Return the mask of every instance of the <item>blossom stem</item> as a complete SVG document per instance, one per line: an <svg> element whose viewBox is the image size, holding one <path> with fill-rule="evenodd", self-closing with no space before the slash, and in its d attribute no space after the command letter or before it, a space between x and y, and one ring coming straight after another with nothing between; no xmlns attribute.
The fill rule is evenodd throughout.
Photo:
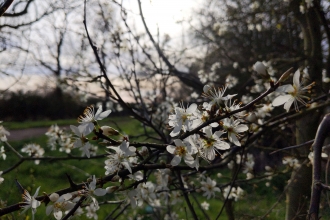
<svg viewBox="0 0 330 220"><path fill-rule="evenodd" d="M66 214L67 215L63 217L62 220L67 220L69 218L71 217L69 216L73 216L74 212L78 209L86 198L85 196L82 196L72 209Z"/></svg>
<svg viewBox="0 0 330 220"><path fill-rule="evenodd" d="M24 157L17 151L6 141L5 140L6 145L10 148L10 150L16 154L18 158L19 157L21 159Z"/></svg>

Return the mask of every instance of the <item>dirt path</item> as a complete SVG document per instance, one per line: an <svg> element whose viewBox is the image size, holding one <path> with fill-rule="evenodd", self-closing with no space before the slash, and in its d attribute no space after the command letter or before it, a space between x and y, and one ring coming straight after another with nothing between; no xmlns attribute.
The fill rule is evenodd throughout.
<svg viewBox="0 0 330 220"><path fill-rule="evenodd" d="M10 130L10 136L7 136L9 142L10 141L17 141L31 138L32 137L37 137L43 135L48 131L49 127L39 127L37 128L33 128L14 130ZM67 126L63 127L60 128L65 128L67 131L69 127Z"/></svg>

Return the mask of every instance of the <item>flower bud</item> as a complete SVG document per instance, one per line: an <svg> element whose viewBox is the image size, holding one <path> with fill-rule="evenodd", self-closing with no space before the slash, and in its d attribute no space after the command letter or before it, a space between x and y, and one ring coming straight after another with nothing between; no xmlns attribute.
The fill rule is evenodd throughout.
<svg viewBox="0 0 330 220"><path fill-rule="evenodd" d="M117 186L111 186L106 188L106 192L109 194L114 192L118 190L120 188Z"/></svg>
<svg viewBox="0 0 330 220"><path fill-rule="evenodd" d="M203 88L203 92L206 93L207 93L213 88L211 86L207 85L206 84Z"/></svg>
<svg viewBox="0 0 330 220"><path fill-rule="evenodd" d="M49 199L53 202L57 201L59 197L59 194L55 193L52 193L49 197Z"/></svg>
<svg viewBox="0 0 330 220"><path fill-rule="evenodd" d="M109 126L102 126L101 129L103 130L103 134L108 136L119 135L119 132L113 128Z"/></svg>
<svg viewBox="0 0 330 220"><path fill-rule="evenodd" d="M263 76L264 76L268 75L266 66L262 63L262 62L258 61L253 65L253 70L257 72L259 74Z"/></svg>
<svg viewBox="0 0 330 220"><path fill-rule="evenodd" d="M289 69L284 73L282 75L277 82L278 83L285 81L290 75L293 69L292 67Z"/></svg>

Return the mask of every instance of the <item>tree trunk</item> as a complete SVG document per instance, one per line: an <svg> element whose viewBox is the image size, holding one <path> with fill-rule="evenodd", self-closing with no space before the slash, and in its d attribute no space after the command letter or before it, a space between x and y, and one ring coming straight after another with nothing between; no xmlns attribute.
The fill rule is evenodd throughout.
<svg viewBox="0 0 330 220"><path fill-rule="evenodd" d="M301 3L301 0L294 0L290 2L290 8L293 12L296 19L297 19L301 26L304 38L304 54L306 57L305 62L305 66L308 67L309 77L316 83L317 87L321 85L322 81L322 48L321 44L322 40L321 36L320 25L321 25L316 12L316 7L311 7L303 14L298 10ZM312 167L304 165L303 164L301 168L293 172L289 184L288 190L286 194L286 220L299 219L306 219L309 204L308 203L311 194L312 174ZM315 113L304 116L296 121L296 144L300 144L313 139L317 130L318 123L322 112L313 112ZM306 158L301 160L301 162L306 159L310 151L310 147L300 149L295 151L300 158ZM320 91L315 90L316 95L319 95ZM319 4L319 1L314 1L314 4Z"/></svg>

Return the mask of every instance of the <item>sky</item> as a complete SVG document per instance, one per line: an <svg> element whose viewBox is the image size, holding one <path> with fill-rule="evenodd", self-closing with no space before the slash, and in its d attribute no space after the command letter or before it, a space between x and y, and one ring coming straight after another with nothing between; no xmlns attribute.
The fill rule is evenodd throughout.
<svg viewBox="0 0 330 220"><path fill-rule="evenodd" d="M160 34L166 33L174 37L180 36L182 32L182 26L185 29L189 27L179 22L183 20L187 20L191 17L191 13L193 9L197 8L200 3L201 5L202 0L142 0L142 9L148 26L150 30L153 34L157 34L157 28L159 27ZM138 5L136 4L137 0L132 0L131 8L138 14ZM142 29L142 23L140 22L141 27ZM140 18L137 19L141 20Z"/></svg>
<svg viewBox="0 0 330 220"><path fill-rule="evenodd" d="M155 36L158 32L161 37L167 34L171 37L171 44L179 43L181 48L183 42L182 34L190 27L187 23L179 21L188 20L191 16L191 12L199 6L203 0L142 0L142 8L145 18L147 24L151 33ZM0 90L7 89L10 85L10 90L28 90L39 87L47 82L51 82L52 80L50 76L45 76L26 74L15 76L16 77L5 77L0 74ZM141 19L139 16L139 10L137 0L124 0L124 5L130 12L131 22L134 22L135 27L142 32L144 29ZM13 84L17 79L19 79L19 83ZM53 81L52 85L55 85Z"/></svg>

